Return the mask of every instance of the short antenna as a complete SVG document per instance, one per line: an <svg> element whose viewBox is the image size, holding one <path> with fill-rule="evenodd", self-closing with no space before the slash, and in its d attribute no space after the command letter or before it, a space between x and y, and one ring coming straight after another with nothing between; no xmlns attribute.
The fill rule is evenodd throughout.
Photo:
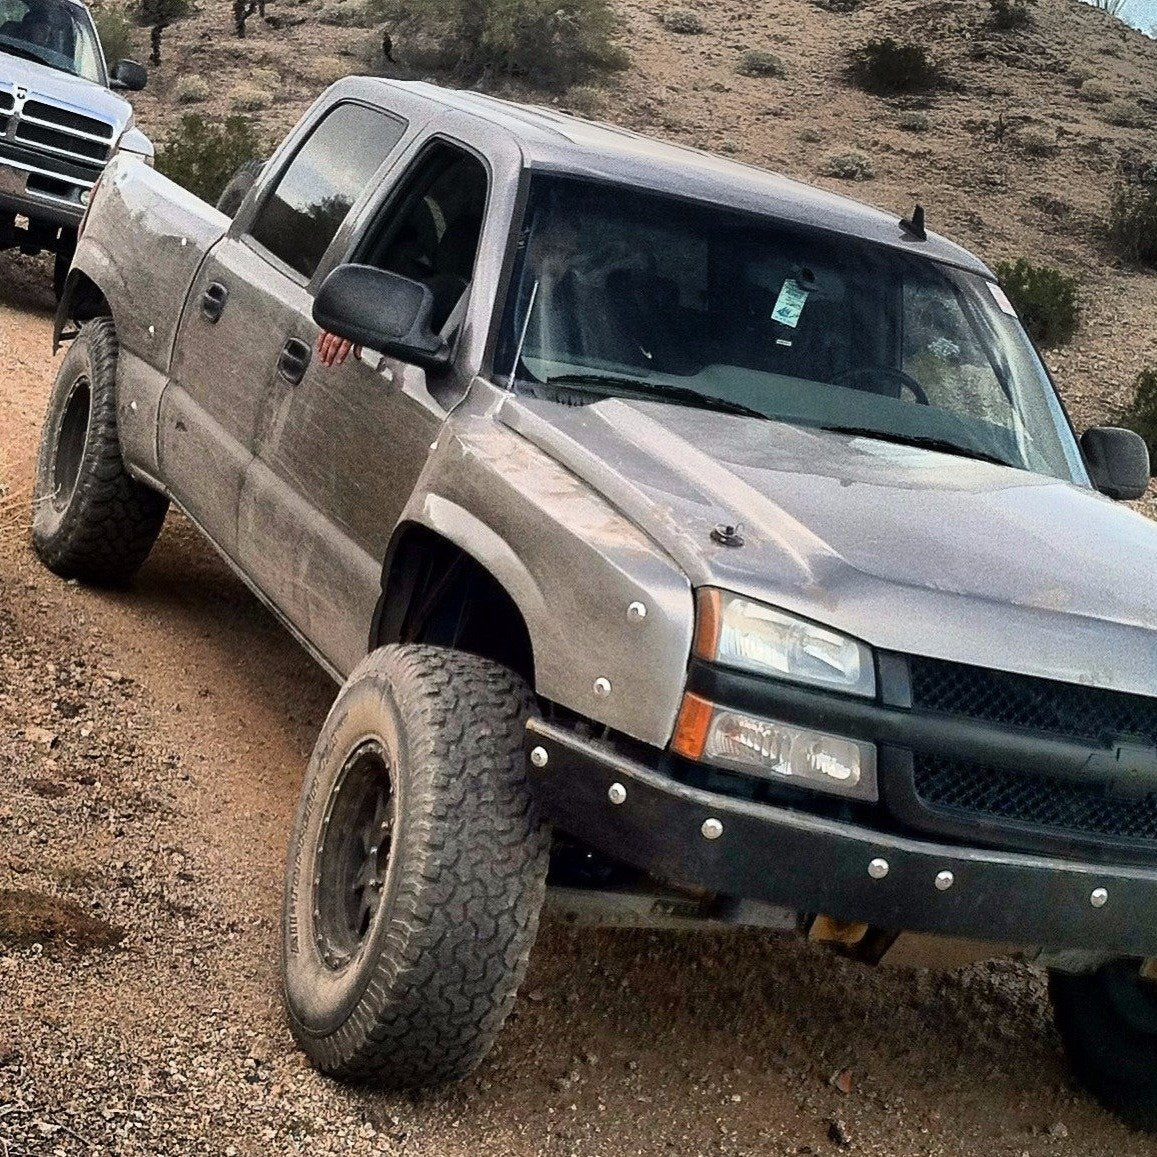
<svg viewBox="0 0 1157 1157"><path fill-rule="evenodd" d="M925 225L925 211L922 205L917 203L914 208L911 218L902 218L900 222L901 229L916 239L922 241L928 240Z"/></svg>

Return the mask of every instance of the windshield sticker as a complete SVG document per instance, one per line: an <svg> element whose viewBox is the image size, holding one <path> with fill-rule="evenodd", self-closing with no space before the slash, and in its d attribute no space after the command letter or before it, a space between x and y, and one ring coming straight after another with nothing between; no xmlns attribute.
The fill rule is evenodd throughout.
<svg viewBox="0 0 1157 1157"><path fill-rule="evenodd" d="M1016 312L1011 302L1002 288L994 282L988 282L988 287L994 299L1001 310L1007 314L1014 317L1016 316Z"/></svg>
<svg viewBox="0 0 1157 1157"><path fill-rule="evenodd" d="M784 283L772 313L772 319L791 328L797 327L809 294L793 279L788 279Z"/></svg>

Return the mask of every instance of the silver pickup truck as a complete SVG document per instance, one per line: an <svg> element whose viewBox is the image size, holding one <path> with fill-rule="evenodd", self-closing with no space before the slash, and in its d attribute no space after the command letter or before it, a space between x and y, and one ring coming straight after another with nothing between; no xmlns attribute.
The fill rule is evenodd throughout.
<svg viewBox="0 0 1157 1157"><path fill-rule="evenodd" d="M1050 968L1058 1024L1080 1078L1134 1123L1157 1126L1157 526L1112 500L1139 497L1150 479L1145 443L1123 429L1073 430L1045 368L988 268L926 227L921 210L901 218L738 164L546 111L424 85L350 78L327 91L268 161L231 220L142 165L117 157L93 198L57 318L57 340L72 340L49 403L35 488L34 547L61 576L124 584L145 560L172 499L341 686L309 766L288 851L284 912L284 987L292 1033L323 1072L405 1086L457 1078L483 1057L516 998L545 896L577 922L716 927L745 924L801 933L868 962L1022 953Z"/></svg>
<svg viewBox="0 0 1157 1157"><path fill-rule="evenodd" d="M75 232L91 190L110 157L121 151L151 160L154 148L144 133L134 127L132 106L111 89L139 91L146 83L146 69L125 59L109 70L88 8L78 0L0 0L0 251L17 247L29 255L46 250L56 254L55 282L59 296L75 245Z"/></svg>

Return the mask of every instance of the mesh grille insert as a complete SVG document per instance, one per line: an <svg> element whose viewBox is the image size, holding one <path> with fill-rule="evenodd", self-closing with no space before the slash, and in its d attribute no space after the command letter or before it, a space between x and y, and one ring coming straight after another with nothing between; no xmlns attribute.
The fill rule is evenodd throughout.
<svg viewBox="0 0 1157 1157"><path fill-rule="evenodd" d="M1104 742L1132 736L1157 746L1157 699L1085 686L1030 677L913 656L911 665L913 707L1076 739Z"/></svg>
<svg viewBox="0 0 1157 1157"><path fill-rule="evenodd" d="M926 806L942 812L1024 823L1066 834L1080 834L1120 839L1157 840L1157 795L1152 793L1139 800L1120 800L1108 798L1102 785L1084 786L945 758L921 755L915 759L915 790Z"/></svg>

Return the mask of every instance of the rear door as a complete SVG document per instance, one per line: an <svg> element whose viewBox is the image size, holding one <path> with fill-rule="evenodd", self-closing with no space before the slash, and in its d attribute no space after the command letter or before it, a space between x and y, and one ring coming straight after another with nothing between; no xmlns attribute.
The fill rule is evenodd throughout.
<svg viewBox="0 0 1157 1157"><path fill-rule="evenodd" d="M273 379L265 424L241 502L242 561L334 668L345 674L365 653L369 627L380 589L381 568L392 532L425 464L449 406L462 395L470 379L455 368L430 376L419 367L369 352L336 368L313 362L299 382ZM339 257L397 272L429 285L436 301L432 326L453 342L465 319L491 184L480 127L476 145L468 144L469 126L454 136L437 132L414 146L386 182L362 229L327 265ZM285 340L315 341L319 331L311 316L313 292L303 295L286 320Z"/></svg>
<svg viewBox="0 0 1157 1157"><path fill-rule="evenodd" d="M272 162L277 170L263 183L256 212L246 212L207 257L193 283L178 332L170 383L162 400L158 441L162 474L184 508L228 555L238 560L237 512L242 483L259 435L270 380L279 372L292 374L307 367L312 350L299 343L288 343L284 318L296 308L317 265L353 205L361 198L406 132L406 122L360 102L341 101L321 115Z"/></svg>

